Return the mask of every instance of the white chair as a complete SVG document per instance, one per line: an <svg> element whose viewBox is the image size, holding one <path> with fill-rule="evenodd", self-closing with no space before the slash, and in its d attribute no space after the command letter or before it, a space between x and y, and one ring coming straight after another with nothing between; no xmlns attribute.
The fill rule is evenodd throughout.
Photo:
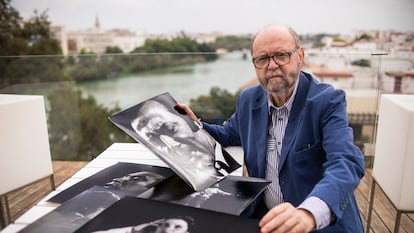
<svg viewBox="0 0 414 233"><path fill-rule="evenodd" d="M0 94L0 194L0 213L3 227L11 223L11 218L7 194L27 186L44 179L49 178L52 190L55 189L52 164L48 136L45 107L43 96Z"/></svg>
<svg viewBox="0 0 414 233"><path fill-rule="evenodd" d="M394 233L398 233L402 213L414 213L414 182L411 181L414 174L414 170L412 167L414 163L414 95L383 94L381 98L374 159L373 174L366 230L366 232L369 232L374 199L375 186L378 185L395 208L397 212L394 229Z"/></svg>

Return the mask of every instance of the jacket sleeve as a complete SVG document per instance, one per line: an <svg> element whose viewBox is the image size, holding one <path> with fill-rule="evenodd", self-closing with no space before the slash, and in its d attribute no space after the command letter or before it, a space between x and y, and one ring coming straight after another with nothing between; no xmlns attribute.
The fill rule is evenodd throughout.
<svg viewBox="0 0 414 233"><path fill-rule="evenodd" d="M338 90L334 90L327 95L321 106L323 110L320 120L320 126L322 134L322 148L326 155L326 160L323 165L324 168L323 177L315 186L309 196L316 196L325 201L331 209L335 216L341 218L343 212L349 203L354 191L358 185L365 172L365 168L363 155L360 149L354 144L354 140L352 128L348 124L345 95L344 91Z"/></svg>

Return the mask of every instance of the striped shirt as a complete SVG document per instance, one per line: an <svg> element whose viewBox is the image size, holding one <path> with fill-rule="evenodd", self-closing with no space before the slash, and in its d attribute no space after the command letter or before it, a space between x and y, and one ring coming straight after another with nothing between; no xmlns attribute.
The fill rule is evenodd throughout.
<svg viewBox="0 0 414 233"><path fill-rule="evenodd" d="M292 108L294 98L297 88L296 84L293 94L283 106L278 108L279 107L274 106L270 100L270 95L269 98L269 121L267 141L266 168L266 179L273 181L268 187L265 192L265 202L268 207L272 207L283 202L283 196L280 190L278 175L279 163L285 130L288 122L290 112Z"/></svg>
<svg viewBox="0 0 414 233"><path fill-rule="evenodd" d="M291 96L285 104L279 108L273 105L273 104L270 100L270 95L268 100L269 112L269 121L266 154L266 179L272 181L265 191L264 196L266 206L270 209L283 202L283 195L280 188L279 181L279 163L285 132L288 122L289 117L297 90L299 79ZM298 208L306 209L314 216L317 230L321 229L329 225L331 221L331 211L325 202L318 198L311 196L298 206Z"/></svg>

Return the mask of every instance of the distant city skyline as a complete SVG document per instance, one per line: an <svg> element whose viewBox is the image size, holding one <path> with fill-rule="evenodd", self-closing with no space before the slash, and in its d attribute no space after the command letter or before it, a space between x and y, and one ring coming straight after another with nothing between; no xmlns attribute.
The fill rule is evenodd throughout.
<svg viewBox="0 0 414 233"><path fill-rule="evenodd" d="M315 0L298 0L294 1L286 0L203 0L81 0L62 1L56 0L37 0L33 1L21 0L12 0L11 4L25 20L33 16L36 9L39 14L46 11L50 21L55 25L64 25L68 31L92 28L98 16L102 30L117 28L141 32L165 34L175 33L181 31L192 33L202 33L221 32L230 34L249 33L254 33L267 24L276 23L293 27L299 34L318 33L332 33L351 34L358 30L381 30L414 31L414 0L408 0Z"/></svg>

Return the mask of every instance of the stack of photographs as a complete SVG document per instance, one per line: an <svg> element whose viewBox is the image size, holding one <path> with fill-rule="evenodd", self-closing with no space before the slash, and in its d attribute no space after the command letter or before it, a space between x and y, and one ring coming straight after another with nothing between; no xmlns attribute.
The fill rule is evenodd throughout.
<svg viewBox="0 0 414 233"><path fill-rule="evenodd" d="M177 103L169 93L164 93L115 114L109 117L111 122L137 141L143 144L169 166L172 170L197 191L203 190L224 178L230 173L242 166L212 137L205 130L200 128L189 116L176 109Z"/></svg>
<svg viewBox="0 0 414 233"><path fill-rule="evenodd" d="M234 233L247 232L251 233L260 232L258 225L258 220L239 217L232 215L178 205L164 202L130 197L125 197L105 210L78 230L77 233L88 233L92 232L97 233L165 233L169 232L180 233Z"/></svg>
<svg viewBox="0 0 414 233"><path fill-rule="evenodd" d="M119 162L81 181L52 197L47 201L61 204L57 208L26 227L20 232L134 232L159 233L174 229L174 233L185 232L259 232L257 221L239 216L265 189L270 182L263 179L229 175L241 166L220 144L186 115L175 109L176 102L169 93L164 93L113 115L109 117L111 122L137 141L145 146L170 167L163 167L132 163Z"/></svg>

